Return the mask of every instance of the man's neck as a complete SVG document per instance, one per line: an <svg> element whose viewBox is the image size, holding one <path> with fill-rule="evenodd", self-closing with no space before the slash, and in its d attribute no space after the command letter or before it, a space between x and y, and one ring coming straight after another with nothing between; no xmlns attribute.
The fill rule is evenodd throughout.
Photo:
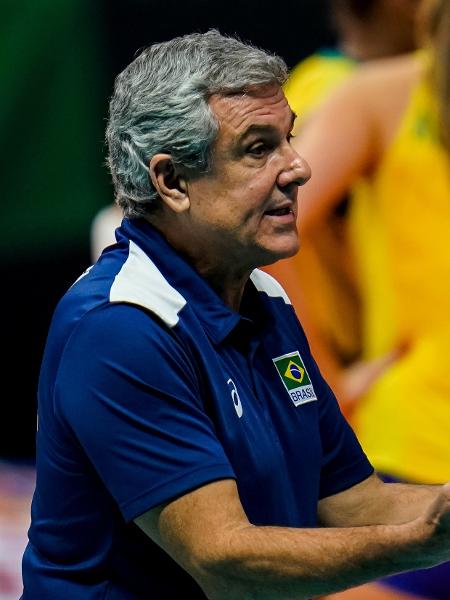
<svg viewBox="0 0 450 600"><path fill-rule="evenodd" d="M212 253L210 248L204 248L198 239L185 242L191 238L186 232L182 233L176 228L167 226L163 219L147 218L148 221L163 235L169 244L193 266L225 303L229 307L233 310L238 311L240 306L245 286L253 269L236 265L230 257L219 252Z"/></svg>
<svg viewBox="0 0 450 600"><path fill-rule="evenodd" d="M249 277L249 272L241 276L232 276L228 273L221 273L216 269L208 271L208 268L203 269L197 265L194 265L200 274L223 300L228 307L237 312L239 311L245 287Z"/></svg>

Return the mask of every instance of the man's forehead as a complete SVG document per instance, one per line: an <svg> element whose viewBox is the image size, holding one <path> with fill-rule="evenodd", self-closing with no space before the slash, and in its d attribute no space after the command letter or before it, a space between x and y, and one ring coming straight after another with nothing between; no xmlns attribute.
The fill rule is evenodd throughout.
<svg viewBox="0 0 450 600"><path fill-rule="evenodd" d="M262 124L266 122L272 125L278 122L283 125L287 122L292 123L295 117L291 110L281 87L277 85L267 85L253 88L244 93L224 95L214 94L210 99L210 105L217 117L221 126L229 127L237 132L241 132L256 124Z"/></svg>

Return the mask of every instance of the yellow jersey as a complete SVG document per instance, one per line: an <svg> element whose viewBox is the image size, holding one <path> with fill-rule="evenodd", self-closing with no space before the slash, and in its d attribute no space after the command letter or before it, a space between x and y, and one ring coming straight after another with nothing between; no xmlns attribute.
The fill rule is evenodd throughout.
<svg viewBox="0 0 450 600"><path fill-rule="evenodd" d="M363 345L366 360L373 358L404 342L408 347L406 354L384 374L355 408L352 419L357 435L373 464L379 471L412 481L436 483L450 480L450 168L448 156L438 141L437 106L427 81L423 80L413 90L410 101L393 141L370 181L370 189L354 195L349 216L351 237L356 258L363 305Z"/></svg>
<svg viewBox="0 0 450 600"><path fill-rule="evenodd" d="M353 72L356 62L337 50L331 49L324 49L308 57L297 65L291 72L288 80L284 86L284 92L291 108L299 117L300 122L316 109L327 96Z"/></svg>

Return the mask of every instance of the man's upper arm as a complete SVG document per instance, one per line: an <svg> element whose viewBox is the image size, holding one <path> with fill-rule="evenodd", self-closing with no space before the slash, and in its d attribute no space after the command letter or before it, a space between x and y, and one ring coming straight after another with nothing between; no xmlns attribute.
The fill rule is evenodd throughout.
<svg viewBox="0 0 450 600"><path fill-rule="evenodd" d="M251 526L241 505L235 481L223 479L200 487L170 502L152 509L135 519L136 524L156 543L187 571L201 586L207 594L215 595L215 589L220 583L220 577L214 577L215 567L227 560L227 552L230 536L239 528Z"/></svg>

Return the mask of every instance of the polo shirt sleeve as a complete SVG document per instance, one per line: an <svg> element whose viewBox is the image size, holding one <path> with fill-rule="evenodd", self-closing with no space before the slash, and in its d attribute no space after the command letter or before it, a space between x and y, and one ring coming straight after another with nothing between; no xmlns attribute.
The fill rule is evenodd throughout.
<svg viewBox="0 0 450 600"><path fill-rule="evenodd" d="M184 346L173 333L144 310L131 305L112 304L85 315L71 336L63 352L54 391L55 411L70 434L75 437L107 489L117 503L126 521L130 521L155 506L182 495L211 481L236 477L216 434L214 425L205 410L203 393L193 362Z"/></svg>
<svg viewBox="0 0 450 600"><path fill-rule="evenodd" d="M322 449L322 459L319 497L323 498L343 491L362 481L371 475L374 470L363 450L354 432L341 412L337 401L332 391L323 378L316 364L313 360L312 368L315 388L317 385L320 430Z"/></svg>

